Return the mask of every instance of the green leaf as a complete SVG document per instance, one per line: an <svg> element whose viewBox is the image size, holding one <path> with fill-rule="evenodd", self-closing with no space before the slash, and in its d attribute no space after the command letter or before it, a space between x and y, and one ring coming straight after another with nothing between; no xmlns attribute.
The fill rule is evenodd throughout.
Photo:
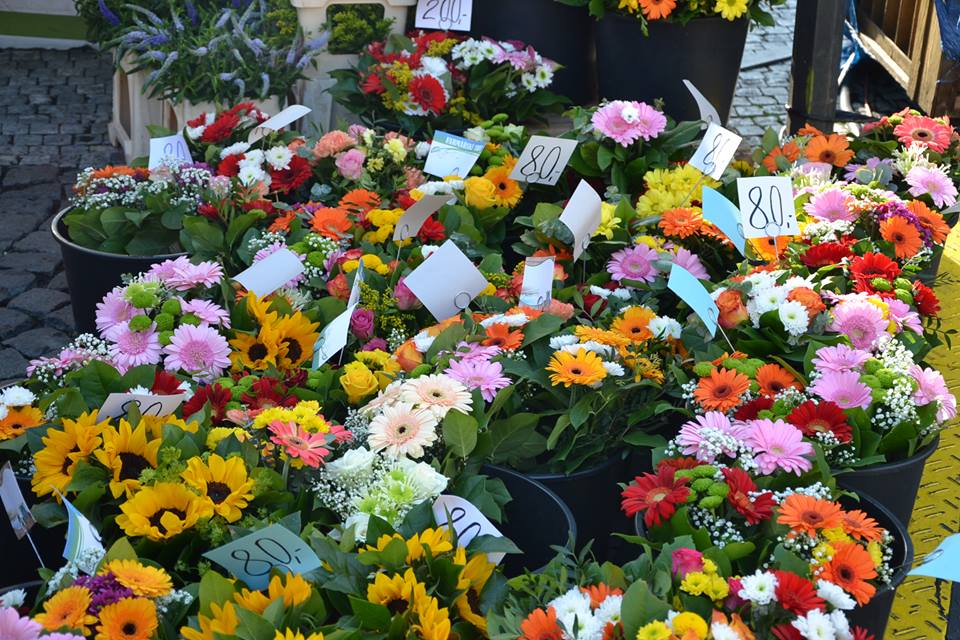
<svg viewBox="0 0 960 640"><path fill-rule="evenodd" d="M90 465L86 460L81 459L77 464L70 482L66 487L66 491L75 492L79 493L91 486L101 484L105 484L109 476L104 468Z"/></svg>
<svg viewBox="0 0 960 640"><path fill-rule="evenodd" d="M102 211L100 215L100 221L103 229L107 236L119 236L130 223L125 214L126 212L122 207L111 207Z"/></svg>
<svg viewBox="0 0 960 640"><path fill-rule="evenodd" d="M560 317L550 314L543 314L528 323L524 329L524 340L521 348L526 347L545 337L555 335L563 325L563 321Z"/></svg>
<svg viewBox="0 0 960 640"><path fill-rule="evenodd" d="M613 152L608 148L606 146L600 145L597 150L597 162L599 167L603 172L609 169L615 158Z"/></svg>
<svg viewBox="0 0 960 640"><path fill-rule="evenodd" d="M461 458L465 458L476 448L478 431L478 421L471 416L455 410L449 412L443 421L442 428L444 441L454 454Z"/></svg>
<svg viewBox="0 0 960 640"><path fill-rule="evenodd" d="M368 630L381 631L388 629L390 625L392 617L387 607L351 595L349 599L352 610L363 628Z"/></svg>
<svg viewBox="0 0 960 640"><path fill-rule="evenodd" d="M240 607L234 607L240 622L234 634L242 640L268 640L276 636L275 627L269 621L257 614L247 609Z"/></svg>
<svg viewBox="0 0 960 640"><path fill-rule="evenodd" d="M199 596L200 604L200 613L207 616L212 616L211 604L215 603L219 605L227 601L232 600L234 592L234 587L232 582L215 571L206 571L202 576L200 582Z"/></svg>
<svg viewBox="0 0 960 640"><path fill-rule="evenodd" d="M115 542L106 553L102 562L105 563L115 560L138 560L138 555L126 537L122 537Z"/></svg>
<svg viewBox="0 0 960 640"><path fill-rule="evenodd" d="M669 605L655 596L645 581L637 580L626 592L623 597L621 609L621 617L624 627L624 638L635 638L639 629L643 626L653 621L666 619L670 609Z"/></svg>

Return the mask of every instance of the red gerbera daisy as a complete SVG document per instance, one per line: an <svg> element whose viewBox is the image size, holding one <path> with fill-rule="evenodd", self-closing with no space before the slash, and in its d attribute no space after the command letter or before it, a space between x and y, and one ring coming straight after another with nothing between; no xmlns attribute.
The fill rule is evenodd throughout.
<svg viewBox="0 0 960 640"><path fill-rule="evenodd" d="M787 421L800 429L804 435L813 437L816 433L832 432L840 442L846 443L851 440L852 428L846 421L846 414L840 406L831 401L821 401L819 404L811 400L807 400L795 408L787 417Z"/></svg>
<svg viewBox="0 0 960 640"><path fill-rule="evenodd" d="M892 283L900 274L901 270L897 263L881 253L868 252L861 256L854 258L850 264L850 274L859 287L864 287L868 290L873 291L870 282L876 278L882 278Z"/></svg>
<svg viewBox="0 0 960 640"><path fill-rule="evenodd" d="M825 607L825 601L817 595L815 588L810 581L791 572L778 570L773 572L777 578L777 586L775 592L777 598L783 608L799 616L805 616L810 610L817 609L822 611Z"/></svg>
<svg viewBox="0 0 960 640"><path fill-rule="evenodd" d="M208 203L201 203L197 209L197 213L212 220L219 220L219 211L215 206Z"/></svg>
<svg viewBox="0 0 960 640"><path fill-rule="evenodd" d="M914 281L913 292L914 301L920 314L929 317L935 316L941 311L940 303L938 298L932 289L918 281Z"/></svg>
<svg viewBox="0 0 960 640"><path fill-rule="evenodd" d="M774 403L774 398L765 396L760 396L743 404L734 414L734 418L741 421L753 420L758 418L760 412L771 409Z"/></svg>
<svg viewBox="0 0 960 640"><path fill-rule="evenodd" d="M261 199L246 202L241 204L242 209L247 212L255 210L260 210L269 215L275 213L275 209L273 203L268 200Z"/></svg>
<svg viewBox="0 0 960 640"><path fill-rule="evenodd" d="M201 141L205 143L215 144L229 138L240 122L239 116L231 110L220 114L213 123L209 125L205 128L201 137Z"/></svg>
<svg viewBox="0 0 960 640"><path fill-rule="evenodd" d="M418 239L422 242L438 242L443 241L446 237L445 228L443 224L431 216L422 225L418 233Z"/></svg>
<svg viewBox="0 0 960 640"><path fill-rule="evenodd" d="M723 472L724 478L729 488L727 500L747 521L750 525L754 525L771 517L773 509L775 503L771 492L764 492L752 498L750 494L757 492L757 487L747 472L737 468L724 468Z"/></svg>
<svg viewBox="0 0 960 640"><path fill-rule="evenodd" d="M685 502L691 490L685 485L689 482L689 478L676 478L674 469L661 466L656 475L648 473L635 477L634 481L622 492L622 508L629 518L644 510L644 521L647 527L658 525L665 519L669 519L676 510L676 504Z"/></svg>
<svg viewBox="0 0 960 640"><path fill-rule="evenodd" d="M839 264L843 259L853 256L852 252L846 244L837 242L828 242L810 246L800 258L801 262L808 268L813 269Z"/></svg>
<svg viewBox="0 0 960 640"><path fill-rule="evenodd" d="M270 170L271 180L271 189L276 192L285 193L295 190L304 184L312 176L312 170L308 161L299 155L295 155L291 158L288 169L276 170Z"/></svg>
<svg viewBox="0 0 960 640"><path fill-rule="evenodd" d="M853 640L875 640L875 635L871 633L865 629L859 626L854 626L851 630Z"/></svg>
<svg viewBox="0 0 960 640"><path fill-rule="evenodd" d="M190 400L183 405L182 414L184 419L203 410L205 404L209 401L211 408L211 423L216 426L223 424L226 420L226 404L232 400L232 393L217 383L199 387Z"/></svg>
<svg viewBox="0 0 960 640"><path fill-rule="evenodd" d="M221 160L217 166L217 175L232 177L238 176L239 171L239 161L243 158L243 154L231 154Z"/></svg>
<svg viewBox="0 0 960 640"><path fill-rule="evenodd" d="M414 77L409 83L408 88L413 102L427 112L439 115L446 105L446 95L443 86L435 77L428 75Z"/></svg>
<svg viewBox="0 0 960 640"><path fill-rule="evenodd" d="M159 368L155 373L154 381L151 388L151 393L158 395L176 395L181 393L180 381L174 376Z"/></svg>
<svg viewBox="0 0 960 640"><path fill-rule="evenodd" d="M679 456L681 457L669 458L665 458L659 461L657 468L658 471L663 468L669 468L675 471L685 469L692 469L703 464L695 458L687 456Z"/></svg>
<svg viewBox="0 0 960 640"><path fill-rule="evenodd" d="M364 78L361 83L361 88L364 93L371 94L376 94L378 95L384 93L386 89L383 84L381 76L378 73L374 72Z"/></svg>
<svg viewBox="0 0 960 640"><path fill-rule="evenodd" d="M276 378L265 377L258 380L251 385L250 391L242 396L242 401L253 411L261 411L265 409L276 407L283 407L290 408L297 404L297 397L287 394L287 388Z"/></svg>
<svg viewBox="0 0 960 640"><path fill-rule="evenodd" d="M797 629L788 622L784 622L775 626L771 630L774 637L778 640L804 640L804 638Z"/></svg>

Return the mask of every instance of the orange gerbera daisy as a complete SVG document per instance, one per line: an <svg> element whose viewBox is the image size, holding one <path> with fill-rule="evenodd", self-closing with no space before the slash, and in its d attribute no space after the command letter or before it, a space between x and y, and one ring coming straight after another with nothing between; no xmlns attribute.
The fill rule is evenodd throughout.
<svg viewBox="0 0 960 640"><path fill-rule="evenodd" d="M855 598L859 605L867 603L872 597L876 590L874 586L866 581L877 576L873 561L869 553L857 543L851 542L838 542L833 545L835 551L830 561L824 565L818 577L838 585Z"/></svg>
<svg viewBox="0 0 960 640"><path fill-rule="evenodd" d="M950 227L944 220L941 214L930 209L924 202L917 200L913 200L907 204L907 208L915 214L920 225L931 232L932 240L938 244L942 244L946 239L950 232Z"/></svg>
<svg viewBox="0 0 960 640"><path fill-rule="evenodd" d="M509 177L511 171L505 166L500 166L489 169L483 177L492 183L496 189L493 198L496 206L509 207L515 206L520 200L523 194L522 190L517 182Z"/></svg>
<svg viewBox="0 0 960 640"><path fill-rule="evenodd" d="M893 244L896 257L902 259L909 259L916 255L923 245L920 233L914 225L901 216L894 215L880 222L880 232L883 239Z"/></svg>
<svg viewBox="0 0 960 640"><path fill-rule="evenodd" d="M20 407L9 407L7 415L0 421L0 441L14 438L24 433L29 429L36 427L44 423L44 419L43 412L36 408L31 406L24 406Z"/></svg>
<svg viewBox="0 0 960 640"><path fill-rule="evenodd" d="M806 158L812 162L821 162L833 165L837 167L843 167L851 160L854 154L849 148L846 137L838 134L818 135L809 141L806 147Z"/></svg>
<svg viewBox="0 0 960 640"><path fill-rule="evenodd" d="M351 229L352 225L348 217L348 211L338 208L325 208L317 209L311 220L311 228L322 236L335 240L339 240Z"/></svg>
<svg viewBox="0 0 960 640"><path fill-rule="evenodd" d="M777 163L777 157L784 157L790 165L800 157L800 150L797 144L792 140L787 142L781 147L774 147L771 151L761 162L767 170L772 173L777 172L780 168Z"/></svg>
<svg viewBox="0 0 960 640"><path fill-rule="evenodd" d="M675 0L639 0L639 4L645 17L649 20L665 19L669 16L676 6Z"/></svg>
<svg viewBox="0 0 960 640"><path fill-rule="evenodd" d="M763 260L770 261L774 261L782 257L793 237L791 236L778 236L776 237L769 237L753 238L749 240L750 245Z"/></svg>
<svg viewBox="0 0 960 640"><path fill-rule="evenodd" d="M377 193L363 189L354 189L343 196L339 202L339 207L351 213L358 215L371 210L379 206L381 201L380 197Z"/></svg>
<svg viewBox="0 0 960 640"><path fill-rule="evenodd" d="M484 339L482 344L486 346L496 346L502 349L513 351L521 346L524 336L523 332L519 330L511 331L511 327L504 323L495 323L487 327L485 331L486 338Z"/></svg>
<svg viewBox="0 0 960 640"><path fill-rule="evenodd" d="M563 640L564 634L558 623L557 618L556 611L553 606L549 606L546 610L540 609L535 609L530 614L521 624L521 630L523 635L519 640Z"/></svg>
<svg viewBox="0 0 960 640"><path fill-rule="evenodd" d="M809 123L805 123L803 127L798 130L797 135L806 136L806 135L817 136L823 135L822 131Z"/></svg>
<svg viewBox="0 0 960 640"><path fill-rule="evenodd" d="M552 245L548 245L547 249L539 249L535 250L532 257L553 257L557 262L572 260L572 254L570 250L563 247L559 247Z"/></svg>
<svg viewBox="0 0 960 640"><path fill-rule="evenodd" d="M649 329L649 322L657 316L652 310L641 306L634 306L626 310L622 315L615 319L611 326L611 330L630 339L634 343L642 342L652 338L653 334Z"/></svg>
<svg viewBox="0 0 960 640"><path fill-rule="evenodd" d="M663 212L658 226L663 230L666 235L684 238L694 235L702 228L703 220L701 212L691 208L675 208Z"/></svg>
<svg viewBox="0 0 960 640"><path fill-rule="evenodd" d="M131 167L123 165L119 166L107 165L109 166L94 170L90 176L94 179L103 179L113 177L119 175L132 176L137 174L137 170Z"/></svg>
<svg viewBox="0 0 960 640"><path fill-rule="evenodd" d="M772 363L763 365L757 369L755 378L760 388L760 394L767 396L774 396L786 389L791 387L798 390L802 390L802 386L788 370L777 364Z"/></svg>
<svg viewBox="0 0 960 640"><path fill-rule="evenodd" d="M883 530L879 525L876 520L859 510L852 510L850 511L844 511L841 516L841 522L844 532L852 537L870 542L882 540Z"/></svg>
<svg viewBox="0 0 960 640"><path fill-rule="evenodd" d="M615 595L622 595L623 591L619 588L611 588L603 582L598 584L585 587L580 587L580 591L589 595L591 600L591 608L596 609L608 596Z"/></svg>
<svg viewBox="0 0 960 640"><path fill-rule="evenodd" d="M291 209L283 212L271 223L268 229L271 232L284 232L289 231L290 224L296 217L296 211Z"/></svg>
<svg viewBox="0 0 960 640"><path fill-rule="evenodd" d="M787 497L781 505L777 522L788 526L794 530L816 535L819 530L840 527L842 523L842 510L836 502L818 499L810 496L795 493Z"/></svg>
<svg viewBox="0 0 960 640"><path fill-rule="evenodd" d="M749 387L749 379L739 372L723 368L716 368L709 375L702 378L694 392L694 396L704 409L725 412L740 404L741 396Z"/></svg>

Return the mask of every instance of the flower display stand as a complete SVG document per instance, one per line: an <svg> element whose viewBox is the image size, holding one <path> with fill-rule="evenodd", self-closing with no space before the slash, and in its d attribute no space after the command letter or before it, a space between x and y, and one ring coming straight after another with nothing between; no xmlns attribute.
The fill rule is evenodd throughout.
<svg viewBox="0 0 960 640"><path fill-rule="evenodd" d="M123 70L123 64L130 64L125 58L122 65L114 71L113 84L112 118L108 128L108 133L111 143L121 148L128 163L135 158L147 155L149 151L149 134L146 127L153 124L161 124L164 104L161 100L148 97L142 92L147 72L141 71L129 73Z"/></svg>
<svg viewBox="0 0 960 640"><path fill-rule="evenodd" d="M338 69L347 68L355 64L359 57L355 54L332 54L324 51L315 58L316 66L305 69L307 78L301 103L311 108L312 112L307 118L307 122L316 126L325 131L336 125L338 120L348 117L348 113L338 114L328 89L334 84L329 72ZM327 11L330 6L356 4L378 4L383 6L385 18L393 18L392 32L403 33L409 8L417 5L417 0L291 0L291 4L297 9L299 22L307 38L317 37L322 31L327 19ZM302 128L306 130L312 129L308 126Z"/></svg>

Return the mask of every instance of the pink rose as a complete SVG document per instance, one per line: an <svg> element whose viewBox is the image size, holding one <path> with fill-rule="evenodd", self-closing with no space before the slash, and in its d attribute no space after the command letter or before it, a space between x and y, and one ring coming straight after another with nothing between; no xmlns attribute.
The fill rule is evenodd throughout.
<svg viewBox="0 0 960 640"><path fill-rule="evenodd" d="M673 551L671 556L672 564L672 570L674 575L682 579L690 572L699 572L703 570L703 554L695 549L685 548L681 548Z"/></svg>
<svg viewBox="0 0 960 640"><path fill-rule="evenodd" d="M358 149L351 149L337 157L335 164L338 170L343 177L351 180L358 180L362 174L365 158L365 154Z"/></svg>
<svg viewBox="0 0 960 640"><path fill-rule="evenodd" d="M366 340L372 337L374 332L374 314L372 310L362 308L358 308L352 313L350 325L351 330L356 336L362 340Z"/></svg>
<svg viewBox="0 0 960 640"><path fill-rule="evenodd" d="M742 588L742 584L740 578L727 578L729 591L729 595L724 602L724 606L727 610L732 611L739 608L748 602L739 596L739 593Z"/></svg>
<svg viewBox="0 0 960 640"><path fill-rule="evenodd" d="M360 124L350 124L346 132L355 139L360 140L368 128Z"/></svg>
<svg viewBox="0 0 960 640"><path fill-rule="evenodd" d="M405 284L405 278L401 277L398 281L393 293L398 310L406 311L418 308L422 305L419 300Z"/></svg>
<svg viewBox="0 0 960 640"><path fill-rule="evenodd" d="M388 343L383 339L378 337L374 337L367 342L361 347L360 351L374 351L378 350L383 351L388 351Z"/></svg>

